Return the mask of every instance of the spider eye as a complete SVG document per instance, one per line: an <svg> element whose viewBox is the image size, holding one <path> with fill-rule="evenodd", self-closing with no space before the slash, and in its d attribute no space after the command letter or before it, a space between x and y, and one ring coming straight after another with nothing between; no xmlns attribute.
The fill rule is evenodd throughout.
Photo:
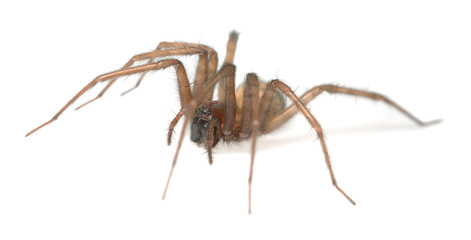
<svg viewBox="0 0 471 240"><path fill-rule="evenodd" d="M211 112L209 108L205 107L199 107L198 109L198 113L199 113L203 115L207 116L211 115Z"/></svg>

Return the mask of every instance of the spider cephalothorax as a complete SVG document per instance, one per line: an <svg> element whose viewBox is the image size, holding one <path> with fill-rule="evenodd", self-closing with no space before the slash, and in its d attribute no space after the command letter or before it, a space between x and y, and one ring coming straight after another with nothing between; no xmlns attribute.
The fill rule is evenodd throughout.
<svg viewBox="0 0 471 240"><path fill-rule="evenodd" d="M224 104L219 101L209 101L200 105L195 112L191 125L191 140L196 143L200 144L203 143L208 150L208 154L210 154L211 148L217 145L217 144L222 137L222 124L224 121ZM212 165L212 159L210 156L209 161Z"/></svg>
<svg viewBox="0 0 471 240"><path fill-rule="evenodd" d="M172 165L164 191L163 198L165 197L178 157L182 145L183 137L189 122L191 119L191 140L205 147L208 153L209 162L212 163L211 149L222 139L227 142L251 139L252 144L249 177L249 213L251 209L251 189L256 142L257 136L269 133L283 125L300 111L315 130L322 148L333 186L353 204L356 203L338 186L334 175L321 126L305 105L323 92L358 96L385 102L396 109L421 126L429 125L440 121L423 122L382 94L328 84L314 87L299 97L284 83L278 79L267 82L260 81L257 75L253 73L247 74L244 83L236 91L235 86L235 66L233 62L238 36L238 32L232 31L229 36L224 64L218 70L218 60L217 53L210 47L200 44L180 42L161 42L156 50L134 56L119 70L98 76L80 91L51 119L29 132L27 136L55 120L72 104L88 90L100 82L108 82L105 88L94 98L81 105L77 109L101 97L108 88L120 77L140 73L141 75L135 87L125 92L135 89L140 83L147 72L174 67L177 77L181 103L181 109L170 125L168 135L168 144L170 145L173 131L179 120L183 117L183 124ZM193 88L191 89L184 65L177 59L170 56L195 55L199 56ZM213 101L213 93L218 83L218 99ZM292 101L291 106L285 107L284 95ZM131 67L142 60L147 60L146 64Z"/></svg>

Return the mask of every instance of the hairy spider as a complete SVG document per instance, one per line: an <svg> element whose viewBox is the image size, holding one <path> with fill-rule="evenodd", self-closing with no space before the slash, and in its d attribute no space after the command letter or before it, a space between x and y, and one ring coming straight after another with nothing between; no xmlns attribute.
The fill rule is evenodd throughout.
<svg viewBox="0 0 471 240"><path fill-rule="evenodd" d="M94 98L77 107L77 109L101 97L112 84L120 77L140 73L140 77L134 87L124 92L124 94L138 87L147 72L174 67L177 76L181 105L181 109L170 125L167 138L168 145L171 145L171 137L174 129L179 120L184 117L183 124L168 178L163 194L164 200L175 167L182 144L183 137L188 124L191 119L191 140L207 150L209 162L212 165L212 149L221 140L228 142L251 139L251 156L249 177L248 208L251 213L251 188L257 136L269 133L278 128L300 111L315 130L321 145L333 185L342 194L355 206L355 203L338 185L334 175L321 126L305 105L323 92L345 94L383 101L393 107L419 125L423 126L439 122L439 120L424 122L420 120L388 98L380 94L366 91L332 85L321 85L314 87L299 97L284 83L279 80L272 80L267 83L259 80L255 73L246 74L245 83L235 90L235 66L233 62L238 36L238 32L232 31L229 36L224 64L218 69L218 60L217 53L210 47L200 44L181 42L161 42L154 51L136 55L129 60L121 69L98 76L77 93L63 108L48 121L26 134L28 136L57 119L66 109L88 90L100 82L109 81L104 89ZM179 60L167 57L181 55L199 55L194 83L191 91L185 68ZM213 94L216 84L218 84L218 100L213 100ZM285 107L284 94L292 101L292 105ZM131 67L135 62L147 60L147 64Z"/></svg>

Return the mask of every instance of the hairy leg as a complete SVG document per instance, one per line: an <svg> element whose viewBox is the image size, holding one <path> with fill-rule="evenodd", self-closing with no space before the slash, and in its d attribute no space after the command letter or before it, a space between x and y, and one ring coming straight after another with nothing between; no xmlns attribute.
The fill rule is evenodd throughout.
<svg viewBox="0 0 471 240"><path fill-rule="evenodd" d="M232 64L224 64L214 77L204 84L198 92L193 94L193 97L190 101L186 106L184 114L185 116L182 126L175 153L172 163L168 178L163 194L162 199L165 199L166 195L172 175L176 165L178 157L182 144L184 135L187 128L190 117L203 100L207 92L213 89L217 82L223 81L227 78L234 78L235 72L235 66Z"/></svg>
<svg viewBox="0 0 471 240"><path fill-rule="evenodd" d="M222 136L222 132L220 128L219 130L220 122L217 118L212 118L210 121L208 129L208 133L207 135L203 135L203 140L205 144L208 155L209 164L212 165L213 162L212 157L212 149L214 144L214 140L215 138L220 139Z"/></svg>
<svg viewBox="0 0 471 240"><path fill-rule="evenodd" d="M206 56L200 55L196 72L195 81L193 88L193 92L196 92L205 82L214 77L215 73L216 74L218 62L218 56L216 51L212 48L202 44L179 42L161 42L154 51L162 51L170 49L176 49L197 48L206 51ZM169 129L167 136L167 142L170 146L174 129L184 112L184 108L182 108L170 124ZM137 88L140 84L145 76L146 76L147 72L143 72L139 77L137 81L135 86L125 91L120 95L124 95ZM203 101L204 102L211 100L213 95L214 88L207 92L209 93L205 97ZM100 98L103 94L112 83L111 81L102 91L96 98ZM147 63L153 62L156 59L150 58ZM209 62L207 58L209 54ZM183 55L189 55L188 53ZM92 101L96 99L92 99Z"/></svg>
<svg viewBox="0 0 471 240"><path fill-rule="evenodd" d="M200 54L200 60L198 64L198 70L202 75L206 75L207 59L207 53L201 49L195 48L184 48L182 49L171 49L159 51L154 51L146 53L136 55L129 60L120 70L125 70L132 66L135 62L144 60L153 59L159 57L164 57L182 55L187 55ZM96 97L92 99L87 101L75 109L77 110L103 96L103 95L109 88L118 78L113 78L105 87Z"/></svg>
<svg viewBox="0 0 471 240"><path fill-rule="evenodd" d="M233 136L233 127L235 123L235 81L233 76L228 76L226 80L218 81L218 99L230 106L225 108L228 113L225 119L230 119L229 121L225 121L226 134L224 134L224 140L230 140ZM206 50L209 54L208 73L205 81L200 81L196 80L193 90L194 93L198 92L200 88L204 85L204 83L214 78L216 73L218 60L217 53L211 48L200 44L176 42L161 42L157 48L157 49L178 48L184 48L193 47ZM229 39L227 45L227 52L224 64L232 64L235 53L236 46L238 38L238 32L232 31L229 35ZM183 114L183 110L181 110L170 124L168 135L168 143L170 146L174 128ZM206 90L208 92L200 102L205 102L213 98L214 86L212 87ZM229 81L229 88L226 88L226 81ZM229 95L227 103L225 96ZM139 78L142 79L145 73ZM197 74L197 80L199 75ZM231 85L232 87L234 90L231 89Z"/></svg>
<svg viewBox="0 0 471 240"><path fill-rule="evenodd" d="M248 73L246 77L244 85L243 94L242 106L241 107L240 122L238 127L236 130L236 140L242 140L248 138L253 131L257 132L257 129L253 130L252 121L254 118L254 112L255 110L253 106L253 102L256 101L258 102L259 94L258 96L259 85L259 81L257 75L252 73ZM258 115L256 115L258 119Z"/></svg>
<svg viewBox="0 0 471 240"><path fill-rule="evenodd" d="M179 42L160 42L155 51L160 51L170 49L174 49L197 48L206 51L209 56L209 61L201 58L204 56L200 56L200 58L196 72L195 82L193 88L193 92L198 91L206 81L213 78L216 73L217 69L218 61L218 56L216 51L212 48L202 44ZM182 108L170 124L169 129L167 136L167 142L169 146L172 141L172 136L174 132L174 129L184 112L184 108ZM140 75L140 76L135 86L127 91L123 92L122 96L123 95L134 89L138 87L143 79L147 73L145 72ZM205 102L211 100L214 92L214 87L213 87L204 98L202 102ZM155 59L149 59L148 63L150 63ZM207 69L205 72L205 64Z"/></svg>
<svg viewBox="0 0 471 240"><path fill-rule="evenodd" d="M229 38L226 49L226 54L225 58L224 63L233 63L234 58L235 54L238 37L239 33L235 31L231 31L229 34Z"/></svg>
<svg viewBox="0 0 471 240"><path fill-rule="evenodd" d="M275 88L279 89L281 92L290 98L296 108L303 114L310 124L315 130L317 134L321 144L329 171L331 178L333 184L335 188L347 198L351 203L355 205L355 203L338 185L334 175L326 145L322 128L316 119L309 111L303 103L287 85L282 82L278 80L274 80L269 83L263 96L262 97L260 107L260 122L263 122L264 116L266 115L270 101L275 93Z"/></svg>
<svg viewBox="0 0 471 240"><path fill-rule="evenodd" d="M198 66L196 74L195 83L193 91L200 86L209 79L213 77L217 70L218 58L217 54L215 50L205 45L201 44L180 42L161 42L154 51L161 51L167 49L176 49L193 48L197 48L207 52L209 55L209 61L207 61L207 74L200 74L204 66ZM146 73L142 73L139 78L134 87L122 93L123 95L133 90L139 86L143 78L145 77ZM206 101L209 101L212 97L214 91L211 91L206 98ZM149 59L148 63L152 62L156 59Z"/></svg>
<svg viewBox="0 0 471 240"><path fill-rule="evenodd" d="M226 119L224 125L224 139L228 140L232 139L234 135L233 132L235 121L235 78L232 76L228 76L226 80L218 81L218 99L226 104ZM194 93L198 92L200 88L204 85L204 83L214 78L216 73L218 59L217 54L213 49L203 45L191 43L173 42L161 42L157 48L157 50L162 49L184 48L193 47L206 50L209 54L209 58L207 79L204 81L196 81L193 90ZM227 45L227 50L224 64L232 64L234 58L238 36L238 32L232 31L229 35L229 39ZM167 142L170 146L174 128L183 114L183 108L171 123L169 129ZM214 88L214 84L212 87L206 90L208 92L201 101L202 103L212 99ZM226 81L229 81L229 87L226 89ZM139 82L144 76L145 72L141 76ZM226 102L226 95L228 95L228 98Z"/></svg>
<svg viewBox="0 0 471 240"><path fill-rule="evenodd" d="M185 107L180 110L172 121L169 126L167 137L167 144L170 145L171 145L173 132L174 132L174 128L175 128L178 122L184 114L185 112Z"/></svg>
<svg viewBox="0 0 471 240"><path fill-rule="evenodd" d="M81 90L57 113L52 117L52 119L44 123L26 134L26 137L30 135L41 128L49 124L54 121L72 104L81 96L88 90L95 86L98 82L103 82L120 77L148 71L163 69L173 66L177 74L177 78L179 86L180 96L182 108L186 106L192 97L191 93L190 88L184 67L181 62L175 59L167 59L157 62L153 63L135 67L129 68L108 73L98 76L94 79Z"/></svg>
<svg viewBox="0 0 471 240"><path fill-rule="evenodd" d="M313 88L308 91L300 97L300 101L304 104L306 104L322 93L327 92L333 94L337 93L368 98L374 100L382 101L391 106L406 116L420 126L425 126L440 122L440 120L436 120L425 122L420 120L402 107L382 94L366 91L332 85L321 85ZM296 114L297 114L298 110L297 106L294 104L292 104L269 122L264 125L262 130L262 134L266 134L278 128L286 122Z"/></svg>
<svg viewBox="0 0 471 240"><path fill-rule="evenodd" d="M227 43L226 50L226 56L224 62L224 64L228 63L229 64L233 64L238 38L239 33L235 31L231 31L229 35L229 39ZM218 84L218 100L222 101L223 103L225 100L225 89L226 89L224 80Z"/></svg>
<svg viewBox="0 0 471 240"><path fill-rule="evenodd" d="M248 210L251 214L251 195L252 197L251 191L253 175L254 160L255 154L256 144L256 140L258 136L259 122L259 81L257 76L253 73L249 73L246 77L244 90L243 95L243 101L242 105L241 118L239 128L236 132L236 139L247 139L252 133L251 152L251 156L249 176L248 182L249 186L248 193Z"/></svg>

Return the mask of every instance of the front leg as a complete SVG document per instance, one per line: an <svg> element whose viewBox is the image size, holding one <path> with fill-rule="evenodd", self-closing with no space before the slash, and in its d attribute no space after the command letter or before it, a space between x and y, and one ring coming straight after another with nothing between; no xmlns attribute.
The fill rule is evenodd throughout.
<svg viewBox="0 0 471 240"><path fill-rule="evenodd" d="M100 75L94 79L81 90L57 113L48 121L39 126L26 134L28 136L45 126L56 120L65 110L79 98L88 90L95 86L98 82L103 82L120 77L148 71L163 69L174 66L175 70L177 73L177 78L179 86L182 108L187 105L190 100L192 96L191 94L190 87L183 64L179 61L175 59L166 59L158 62L116 71Z"/></svg>
<svg viewBox="0 0 471 240"><path fill-rule="evenodd" d="M160 57L165 57L183 55L189 55L198 54L200 55L198 63L197 72L204 77L206 77L207 59L207 52L198 48L183 48L179 49L158 50L133 56L120 70L124 70L129 68L135 63L139 61L145 60L149 60L148 64L152 62L153 59ZM112 78L99 94L95 97L87 101L76 108L77 110L102 97L103 95L118 78ZM142 72L141 78L143 78L146 72ZM140 82L138 80L138 85Z"/></svg>
<svg viewBox="0 0 471 240"><path fill-rule="evenodd" d="M193 97L190 101L186 106L184 113L185 118L183 122L174 157L172 163L171 167L162 197L162 199L165 199L166 195L175 167L182 144L184 135L188 125L190 118L205 97L208 92L213 90L215 85L219 82L224 80L227 78L235 79L235 66L232 64L224 64L214 77L205 83L198 91L193 94Z"/></svg>

